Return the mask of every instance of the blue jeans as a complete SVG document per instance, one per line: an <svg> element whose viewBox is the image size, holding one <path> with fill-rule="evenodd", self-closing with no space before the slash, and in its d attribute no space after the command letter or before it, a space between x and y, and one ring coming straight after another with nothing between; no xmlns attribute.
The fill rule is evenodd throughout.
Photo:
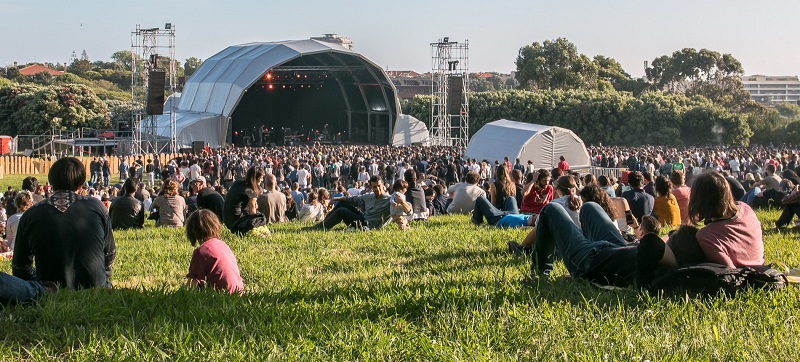
<svg viewBox="0 0 800 362"><path fill-rule="evenodd" d="M582 277L589 270L593 256L602 250L611 247L625 247L626 243L612 221L597 203L587 201L580 210L581 231L575 224L564 208L560 204L550 203L543 208L538 218L533 249L533 259L532 270L538 274L549 275L553 268L553 260L557 251L561 256L570 274L574 277Z"/></svg>
<svg viewBox="0 0 800 362"><path fill-rule="evenodd" d="M0 304L21 303L28 302L41 299L45 289L37 282L33 281L27 281L5 273L0 272Z"/></svg>
<svg viewBox="0 0 800 362"><path fill-rule="evenodd" d="M761 193L761 189L758 187L754 187L748 191L739 201L745 202L747 204L752 207L754 206L754 201L757 194Z"/></svg>
<svg viewBox="0 0 800 362"><path fill-rule="evenodd" d="M476 199L471 221L477 225L483 224L483 219L486 218L487 223L491 225L496 225L499 220L504 216L510 213L508 212L502 211L496 208L489 200L482 196L480 196Z"/></svg>

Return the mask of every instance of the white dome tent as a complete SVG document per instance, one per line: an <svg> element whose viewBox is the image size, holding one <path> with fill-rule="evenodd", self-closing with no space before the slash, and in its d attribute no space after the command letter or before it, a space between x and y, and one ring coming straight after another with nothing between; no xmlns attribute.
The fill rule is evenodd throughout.
<svg viewBox="0 0 800 362"><path fill-rule="evenodd" d="M423 122L412 116L404 114L398 116L395 128L392 145L395 146L423 145L428 145L429 132L426 126Z"/></svg>
<svg viewBox="0 0 800 362"><path fill-rule="evenodd" d="M501 161L506 157L512 162L517 158L524 164L531 160L535 168L553 168L558 164L560 156L564 156L572 169L589 168L591 164L589 155L582 140L570 130L558 127L533 124L502 119L485 125L472 137L465 153L465 157L492 162L496 160Z"/></svg>

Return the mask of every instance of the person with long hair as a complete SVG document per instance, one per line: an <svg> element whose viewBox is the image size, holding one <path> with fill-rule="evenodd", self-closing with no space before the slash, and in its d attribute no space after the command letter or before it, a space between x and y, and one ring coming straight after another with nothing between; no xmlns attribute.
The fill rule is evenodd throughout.
<svg viewBox="0 0 800 362"><path fill-rule="evenodd" d="M188 209L184 198L178 194L179 185L175 180L165 180L160 194L153 202L151 206L151 210L158 210L159 217L156 221L156 226L161 226L178 227L183 226Z"/></svg>
<svg viewBox="0 0 800 362"><path fill-rule="evenodd" d="M256 165L249 168L246 173L244 179L235 181L231 186L226 195L223 210L223 221L226 227L232 231L238 233L245 233L256 227L266 224L266 219L263 214L257 212L257 199L262 190L261 187L265 174L261 167Z"/></svg>
<svg viewBox="0 0 800 362"><path fill-rule="evenodd" d="M653 210L653 214L662 225L676 227L681 224L681 219L680 208L675 197L671 192L671 183L664 175L656 177L654 189L656 196L654 199ZM681 171L672 171L676 173Z"/></svg>
<svg viewBox="0 0 800 362"><path fill-rule="evenodd" d="M536 174L535 178L523 186L523 199L522 204L520 207L520 213L539 214L542 208L553 199L554 193L553 187L549 184L550 178L550 172L544 169L540 169Z"/></svg>
<svg viewBox="0 0 800 362"><path fill-rule="evenodd" d="M589 184L580 190L579 194L583 202L594 202L598 204L609 217L611 220L615 220L617 212L614 204L612 200L602 187L596 184Z"/></svg>
<svg viewBox="0 0 800 362"><path fill-rule="evenodd" d="M764 264L764 249L761 224L751 207L742 202L736 202L733 198L727 181L720 173L712 171L701 174L695 178L689 203L689 219L696 224L703 220L705 226L697 232L697 240L708 261L734 268L746 266L760 266Z"/></svg>
<svg viewBox="0 0 800 362"><path fill-rule="evenodd" d="M574 178L570 175L566 175L558 178L555 183L555 187L557 198L553 199L551 202L557 203L562 205L575 223L579 228L581 224L579 215L579 211L582 204L582 200L577 194L577 186Z"/></svg>
<svg viewBox="0 0 800 362"><path fill-rule="evenodd" d="M688 210L688 206L691 190L685 183L685 179L684 174L680 171L673 171L670 177L670 182L672 186L671 192L674 196L677 202L679 208L681 220L681 224L689 224Z"/></svg>
<svg viewBox="0 0 800 362"><path fill-rule="evenodd" d="M495 183L490 184L489 195L491 204L502 211L509 211L513 213L518 213L519 211L516 205L516 188L510 177L508 169L505 164L502 164L496 168L495 177ZM511 197L514 201L513 205L509 205L506 201L506 197Z"/></svg>

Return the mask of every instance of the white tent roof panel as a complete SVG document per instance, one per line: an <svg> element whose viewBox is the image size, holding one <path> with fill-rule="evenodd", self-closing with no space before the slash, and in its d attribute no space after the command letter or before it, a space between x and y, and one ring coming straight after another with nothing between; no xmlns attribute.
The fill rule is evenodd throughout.
<svg viewBox="0 0 800 362"><path fill-rule="evenodd" d="M572 168L582 168L590 166L590 160L583 141L568 129L557 127L518 122L502 119L484 125L472 138L465 153L465 157L492 162L496 160L501 161L507 156L512 162L517 157L524 163L531 159L535 168L551 168L556 166L560 156L564 156Z"/></svg>

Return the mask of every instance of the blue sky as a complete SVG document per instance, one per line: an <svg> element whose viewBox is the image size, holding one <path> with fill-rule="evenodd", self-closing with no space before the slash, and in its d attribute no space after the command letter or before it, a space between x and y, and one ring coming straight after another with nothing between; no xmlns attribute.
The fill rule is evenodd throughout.
<svg viewBox="0 0 800 362"><path fill-rule="evenodd" d="M510 0L482 1L462 0L354 1L268 0L122 1L78 0L45 2L15 1L0 6L0 66L21 62L67 62L73 50L79 55L85 48L91 60L108 60L113 51L130 49L131 32L138 23L143 27L160 27L167 22L175 23L177 57L181 62L191 56L205 59L230 45L251 42L302 39L327 33L336 33L352 38L356 49L382 67L394 70L409 69L421 72L431 69L430 44L445 35L456 41L470 40L470 71L513 71L518 48L536 41L565 37L575 44L579 51L590 56L600 54L617 59L634 77L643 75L643 62L685 47L704 48L731 54L742 62L747 74L800 75L800 31L794 27L800 8L799 1L750 0L640 1L625 0L533 1Z"/></svg>

